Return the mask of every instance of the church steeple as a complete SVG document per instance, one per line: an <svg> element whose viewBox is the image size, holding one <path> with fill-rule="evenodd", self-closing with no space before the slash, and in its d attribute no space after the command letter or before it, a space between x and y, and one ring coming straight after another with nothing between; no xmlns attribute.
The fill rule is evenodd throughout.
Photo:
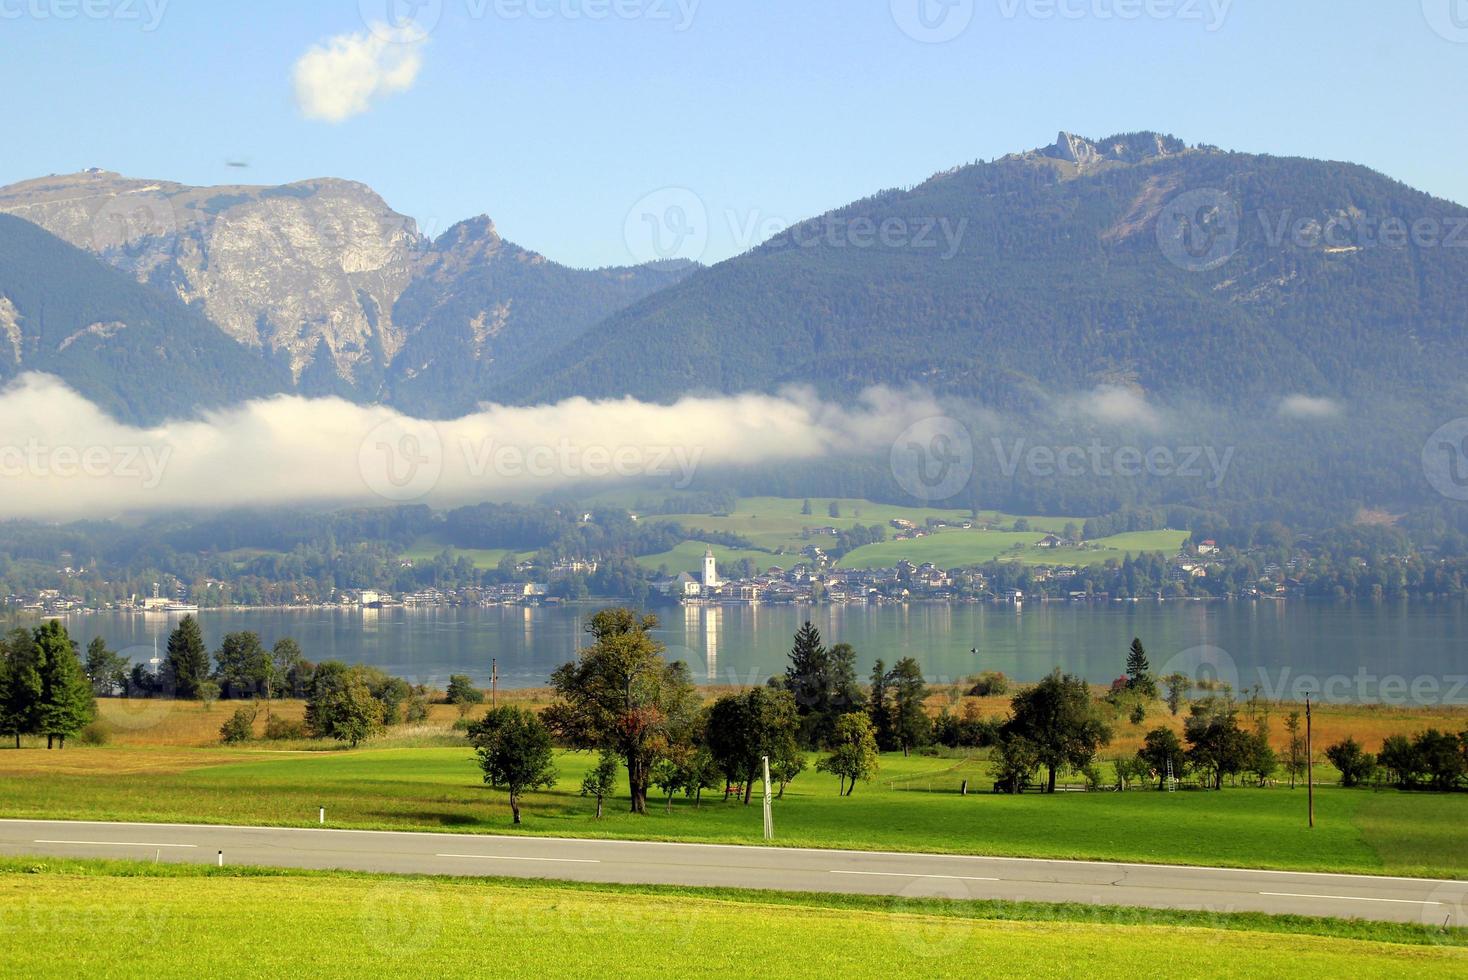
<svg viewBox="0 0 1468 980"><path fill-rule="evenodd" d="M710 547L707 547L703 561L703 569L702 580L705 590L713 590L719 587L716 559Z"/></svg>

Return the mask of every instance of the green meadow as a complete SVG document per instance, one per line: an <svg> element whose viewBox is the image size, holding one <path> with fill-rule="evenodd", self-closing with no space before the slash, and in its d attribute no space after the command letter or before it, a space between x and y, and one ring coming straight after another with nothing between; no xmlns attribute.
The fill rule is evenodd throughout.
<svg viewBox="0 0 1468 980"><path fill-rule="evenodd" d="M773 975L1073 976L1132 977L1139 971L1191 976L1276 977L1281 969L1323 976L1462 976L1468 965L1463 935L1423 927L1260 916L1035 905L527 882L186 867L119 862L2 859L0 868L0 971L13 976L238 977L403 975L604 976L656 977L750 973L762 966Z"/></svg>
<svg viewBox="0 0 1468 980"><path fill-rule="evenodd" d="M1196 790L994 795L987 760L884 755L880 778L838 798L835 778L809 770L793 781L775 807L776 843L790 845L1237 866L1468 878L1468 794L1433 794L1316 787L1317 827L1306 828L1304 789L1235 787L1216 792ZM291 752L213 748L69 748L61 752L0 750L0 817L313 825L323 805L331 827L511 833L505 796L484 786L468 747L383 748L348 751ZM626 814L624 799L611 800L604 820L593 820L594 804L575 792L592 758L569 751L558 755L559 782L553 789L526 797L524 834L755 843L761 839L761 810L709 792L701 804L655 796L646 817Z"/></svg>

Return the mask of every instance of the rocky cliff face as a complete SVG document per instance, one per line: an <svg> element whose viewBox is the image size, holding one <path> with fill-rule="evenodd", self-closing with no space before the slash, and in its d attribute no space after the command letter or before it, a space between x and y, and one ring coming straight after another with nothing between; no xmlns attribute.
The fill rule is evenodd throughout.
<svg viewBox="0 0 1468 980"><path fill-rule="evenodd" d="M108 171L93 171L42 178L0 188L0 210L25 219L146 283L165 289L198 310L230 337L288 369L296 389L311 394L340 394L360 400L392 399L391 387L422 392L410 400L421 411L466 410L494 394L495 379L531 352L563 344L604 317L692 270L687 266L666 266L588 271L568 269L501 239L487 216L464 221L433 243L368 187L345 180L319 179L278 186L193 187L171 182L130 179ZM0 356L6 355L8 320L0 308ZM459 385L459 389L434 391L433 385Z"/></svg>
<svg viewBox="0 0 1468 980"><path fill-rule="evenodd" d="M0 188L0 210L22 217L147 282L166 287L202 312L229 336L285 362L297 378L324 352L334 373L350 384L372 377L401 347L403 337L392 322L391 307L411 279L415 260L426 244L412 220L391 210L370 188L346 180L322 179L275 187L231 186L198 188L167 182L128 179L104 170L46 178Z"/></svg>
<svg viewBox="0 0 1468 980"><path fill-rule="evenodd" d="M1021 159L1057 161L1068 166L1061 172L1068 177L1091 173L1108 165L1140 163L1149 160L1174 156L1191 150L1180 139L1152 132L1145 132L1117 135L1101 140L1092 140L1062 131L1053 145L1013 156Z"/></svg>

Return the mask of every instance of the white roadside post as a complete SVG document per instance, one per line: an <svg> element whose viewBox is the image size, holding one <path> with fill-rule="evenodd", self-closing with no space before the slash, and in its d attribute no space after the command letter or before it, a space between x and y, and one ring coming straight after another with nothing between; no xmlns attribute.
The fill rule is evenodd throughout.
<svg viewBox="0 0 1468 980"><path fill-rule="evenodd" d="M217 867L223 867L223 860L222 849L218 851L217 858Z"/></svg>
<svg viewBox="0 0 1468 980"><path fill-rule="evenodd" d="M324 825L324 806L319 808L319 824Z"/></svg>
<svg viewBox="0 0 1468 980"><path fill-rule="evenodd" d="M763 761L764 793L763 801L764 835L764 840L772 840L774 836L773 826L771 782L768 756L764 756Z"/></svg>

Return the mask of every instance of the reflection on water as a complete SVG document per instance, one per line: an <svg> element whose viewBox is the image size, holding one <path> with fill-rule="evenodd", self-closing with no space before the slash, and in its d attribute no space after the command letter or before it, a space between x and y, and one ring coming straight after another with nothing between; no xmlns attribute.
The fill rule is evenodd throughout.
<svg viewBox="0 0 1468 980"><path fill-rule="evenodd" d="M1465 604L1353 604L1261 602L1028 603L1021 607L984 604L773 606L665 606L656 610L662 624L657 636L702 682L750 685L783 671L793 632L809 617L829 642L845 641L856 647L863 677L878 657L889 663L906 655L918 659L931 681L955 680L984 670L999 670L1022 680L1033 680L1056 666L1102 683L1121 675L1131 637L1141 636L1156 671L1197 658L1199 648L1217 649L1244 686L1286 691L1303 678L1349 675L1454 678L1468 673L1462 637L1468 636ZM353 609L205 611L198 615L211 648L230 630L255 630L268 643L287 635L297 638L309 659L368 663L414 681L442 685L450 673L466 673L487 685L491 658L498 658L502 686L542 686L555 666L573 658L584 641L584 625L596 605L560 607L499 607L487 609ZM99 634L135 660L146 661L177 621L176 617L105 614L70 617L67 625L82 644Z"/></svg>

